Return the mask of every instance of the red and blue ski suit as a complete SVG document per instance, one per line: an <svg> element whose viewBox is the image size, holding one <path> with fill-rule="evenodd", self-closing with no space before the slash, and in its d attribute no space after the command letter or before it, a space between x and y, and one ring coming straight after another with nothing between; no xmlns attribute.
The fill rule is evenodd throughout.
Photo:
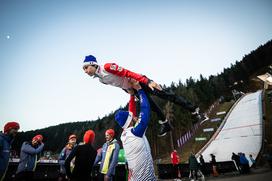
<svg viewBox="0 0 272 181"><path fill-rule="evenodd" d="M94 76L95 77L99 78L99 81L105 84L107 84L124 89L126 91L130 90L131 88L129 84L129 79L133 79L139 82L143 89L146 93L148 97L152 110L155 111L162 120L165 120L165 117L162 111L151 98L149 94L150 93L159 97L163 99L168 100L175 103L180 105L184 108L192 112L195 110L196 106L195 106L190 102L181 96L178 96L173 93L169 92L167 92L164 90L156 90L158 89L151 90L148 86L148 85L152 80L147 77L144 75L133 72L117 65L118 64L112 63L107 63L103 66L99 65L98 66Z"/></svg>

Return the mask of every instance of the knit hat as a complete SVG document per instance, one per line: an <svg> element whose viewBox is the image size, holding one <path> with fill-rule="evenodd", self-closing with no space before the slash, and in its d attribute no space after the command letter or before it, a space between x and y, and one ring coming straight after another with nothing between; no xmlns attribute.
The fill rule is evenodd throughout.
<svg viewBox="0 0 272 181"><path fill-rule="evenodd" d="M86 131L84 135L83 140L85 143L93 143L95 138L95 134L93 130L89 130L87 131Z"/></svg>
<svg viewBox="0 0 272 181"><path fill-rule="evenodd" d="M86 56L83 63L84 65L82 66L87 65L97 65L97 61L95 57L93 55L90 55Z"/></svg>
<svg viewBox="0 0 272 181"><path fill-rule="evenodd" d="M110 135L112 136L110 137L114 137L115 133L116 132L112 129L108 129L108 131L107 129L105 133L109 134Z"/></svg>
<svg viewBox="0 0 272 181"><path fill-rule="evenodd" d="M72 139L73 138L77 138L75 134L71 134L73 135L70 135L68 140Z"/></svg>
<svg viewBox="0 0 272 181"><path fill-rule="evenodd" d="M42 142L43 138L43 136L41 135L37 135L33 137L32 140L32 141L36 140L34 141Z"/></svg>
<svg viewBox="0 0 272 181"><path fill-rule="evenodd" d="M9 122L5 124L4 129L4 133L6 133L10 131L12 129L19 129L20 127L19 123L15 122Z"/></svg>
<svg viewBox="0 0 272 181"><path fill-rule="evenodd" d="M118 124L124 129L126 129L129 125L132 120L133 116L133 114L131 112L119 110L115 115L115 119Z"/></svg>

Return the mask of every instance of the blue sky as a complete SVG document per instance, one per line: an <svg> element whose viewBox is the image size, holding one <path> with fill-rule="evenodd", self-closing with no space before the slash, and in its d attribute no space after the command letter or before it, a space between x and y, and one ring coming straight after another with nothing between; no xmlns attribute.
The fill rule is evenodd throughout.
<svg viewBox="0 0 272 181"><path fill-rule="evenodd" d="M68 0L64 1L56 0L0 0L0 7L0 124L0 128L8 121L15 120L19 121L24 131L46 127L66 122L90 120L95 120L126 104L129 97L120 89L102 84L84 74L82 67L82 61L85 55L91 54L95 55L100 63L113 62L139 73L145 74L159 83L169 85L172 81L185 80L190 77L198 78L200 73L207 76L221 72L224 67L228 67L237 60L241 60L243 56L272 38L272 1L256 0L203 1L199 0L186 1L142 0L118 0L80 1Z"/></svg>

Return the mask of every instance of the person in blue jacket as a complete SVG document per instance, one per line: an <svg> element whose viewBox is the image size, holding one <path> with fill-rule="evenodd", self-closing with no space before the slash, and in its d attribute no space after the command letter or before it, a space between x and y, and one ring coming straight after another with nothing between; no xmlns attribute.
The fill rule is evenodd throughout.
<svg viewBox="0 0 272 181"><path fill-rule="evenodd" d="M42 135L36 135L32 140L31 142L24 142L22 145L20 155L20 161L17 169L15 178L19 181L29 181L33 180L34 173L35 171L38 158L38 154L42 152L44 145L43 141L42 143L43 137Z"/></svg>
<svg viewBox="0 0 272 181"><path fill-rule="evenodd" d="M241 169L241 173L244 174L248 173L250 171L249 168L249 162L244 153L238 153L238 154L240 158Z"/></svg>
<svg viewBox="0 0 272 181"><path fill-rule="evenodd" d="M116 112L115 117L116 122L123 128L123 131L121 137L126 158L128 163L128 167L129 171L128 178L129 181L143 181L141 180L155 181L156 179L151 152L150 146L146 137L145 134L150 118L150 106L149 101L146 94L139 83L135 82L132 86L138 92L140 100L140 113L137 119L136 115L136 111L135 98L132 94L130 97L129 106L129 111L120 110Z"/></svg>
<svg viewBox="0 0 272 181"><path fill-rule="evenodd" d="M75 146L77 145L76 140L77 142L77 138L75 134L73 134L69 136L67 145L63 148L60 154L58 159L60 167L60 171L58 181L63 181L67 180L66 172L65 167L65 161L67 157L68 157ZM73 162L72 165L74 164Z"/></svg>
<svg viewBox="0 0 272 181"><path fill-rule="evenodd" d="M89 181L92 179L91 175L93 167L94 162L97 154L97 152L93 147L93 143L95 139L95 132L92 130L87 130L84 135L83 138L83 144L80 144L74 148L66 159L65 162L65 168L67 176L68 177L70 181ZM71 172L70 165L71 161L75 158L74 167L72 171Z"/></svg>
<svg viewBox="0 0 272 181"><path fill-rule="evenodd" d="M106 181L112 181L115 174L115 167L117 166L118 162L118 156L120 148L120 147L116 139L114 139L114 137L115 133L113 129L107 129L105 133L106 143L103 144L101 152L97 154L94 166L100 161L101 161L100 168L99 170L101 174L100 179Z"/></svg>
<svg viewBox="0 0 272 181"><path fill-rule="evenodd" d="M4 129L4 133L0 133L0 181L3 181L8 167L10 152L11 145L13 141L13 140L17 133L20 127L18 122L9 122L5 124Z"/></svg>

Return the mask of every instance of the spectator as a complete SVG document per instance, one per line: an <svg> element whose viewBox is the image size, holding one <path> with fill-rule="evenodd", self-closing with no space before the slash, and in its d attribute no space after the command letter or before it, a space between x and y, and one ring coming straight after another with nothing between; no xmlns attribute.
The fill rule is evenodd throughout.
<svg viewBox="0 0 272 181"><path fill-rule="evenodd" d="M216 177L219 175L217 170L217 166L216 159L215 155L211 154L210 153L211 158L211 162L212 168L213 176Z"/></svg>
<svg viewBox="0 0 272 181"><path fill-rule="evenodd" d="M95 133L91 130L87 130L89 131L86 131L83 138L84 144L76 146L71 152L65 161L65 168L67 176L71 181L88 181L91 179L91 175L92 169L97 153L97 151L93 148L92 143L93 143L95 138ZM73 170L71 173L70 166L71 162L74 157L75 157L75 165Z"/></svg>
<svg viewBox="0 0 272 181"><path fill-rule="evenodd" d="M76 135L72 134L71 136L70 134L67 145L63 148L59 156L59 157L58 161L59 159L60 169L60 174L58 180L59 181L63 181L67 180L65 168L65 161L67 157L68 157L72 150L76 145L76 141L77 139ZM71 164L71 168L72 170L73 166L74 163Z"/></svg>
<svg viewBox="0 0 272 181"><path fill-rule="evenodd" d="M205 175L209 174L207 172L206 164L202 154L201 153L199 159L200 165L200 169L203 174Z"/></svg>
<svg viewBox="0 0 272 181"><path fill-rule="evenodd" d="M248 173L249 171L249 162L245 156L245 154L243 153L239 153L240 159L241 169L241 173L244 174Z"/></svg>
<svg viewBox="0 0 272 181"><path fill-rule="evenodd" d="M21 181L29 181L33 180L34 173L35 171L38 158L38 154L42 152L44 145L43 141L42 143L43 137L42 135L36 135L32 140L31 142L24 142L22 145L20 155L20 160L16 173L16 180Z"/></svg>
<svg viewBox="0 0 272 181"><path fill-rule="evenodd" d="M180 159L176 150L172 150L174 151L171 153L171 159L173 167L173 178L178 178L182 177L180 175L179 165Z"/></svg>
<svg viewBox="0 0 272 181"><path fill-rule="evenodd" d="M134 84L133 88L137 90L140 98L140 114L139 119L135 118L136 112L135 98L132 94L130 97L129 106L129 111L123 111L119 110L115 115L115 119L119 125L123 128L123 131L121 137L126 157L128 164L129 171L128 180L135 181L146 181L144 180L152 181L156 180L152 157L149 143L145 135L146 130L150 119L150 107L148 99L144 91L139 84Z"/></svg>
<svg viewBox="0 0 272 181"><path fill-rule="evenodd" d="M100 161L101 161L100 168L99 170L101 174L100 178L102 178L100 180L108 181L112 181L115 174L115 167L117 166L118 162L118 156L120 147L116 139L114 139L114 137L115 133L113 129L107 129L105 133L106 142L102 147L102 151L99 151L101 152L97 154L96 159L94 165L95 165Z"/></svg>
<svg viewBox="0 0 272 181"><path fill-rule="evenodd" d="M252 163L252 168L256 168L256 161L251 154L249 156L250 160Z"/></svg>
<svg viewBox="0 0 272 181"><path fill-rule="evenodd" d="M191 152L189 159L189 163L190 175L191 179L198 180L198 174L199 164L194 154Z"/></svg>
<svg viewBox="0 0 272 181"><path fill-rule="evenodd" d="M11 144L12 144L14 138L18 132L19 128L20 128L19 123L15 122L9 122L5 124L3 133L0 133L0 181L4 180L5 174L7 170L9 161Z"/></svg>
<svg viewBox="0 0 272 181"><path fill-rule="evenodd" d="M239 155L238 155L233 152L232 155L231 159L234 161L235 165L237 170L241 173L241 168L240 170L241 164L240 163L240 159Z"/></svg>

